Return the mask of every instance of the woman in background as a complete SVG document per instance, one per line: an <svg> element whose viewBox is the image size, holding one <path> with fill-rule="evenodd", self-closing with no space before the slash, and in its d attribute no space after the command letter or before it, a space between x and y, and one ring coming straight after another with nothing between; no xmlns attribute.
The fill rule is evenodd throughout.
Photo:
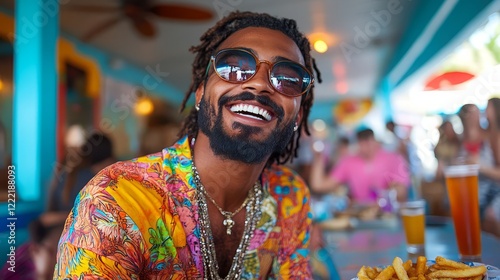
<svg viewBox="0 0 500 280"><path fill-rule="evenodd" d="M61 211L69 213L73 206L75 198L80 191L100 170L116 161L113 155L113 146L111 140L105 135L99 132L95 132L88 137L83 145L79 149L76 155L70 156L63 168L56 175L49 194L48 211Z"/></svg>
<svg viewBox="0 0 500 280"><path fill-rule="evenodd" d="M483 230L494 234L500 237L500 188L499 183L500 173L500 156L498 153L498 139L494 138L497 132L495 114L494 101L489 101L487 110L488 120L491 122L487 131L480 126L480 112L477 106L473 104L467 104L463 105L459 112L459 116L462 122L464 129L459 156L464 157L468 163L479 164L479 203Z"/></svg>
<svg viewBox="0 0 500 280"><path fill-rule="evenodd" d="M442 179L444 174L443 173L443 168L453 160L458 154L460 147L460 140L452 125L451 121L445 121L439 128L440 137L436 146L434 150L435 156L438 162L436 177L438 179Z"/></svg>
<svg viewBox="0 0 500 280"><path fill-rule="evenodd" d="M492 181L491 186L486 194L486 198L488 206L485 210L484 214L485 218L484 229L495 234L495 235L500 236L500 98L492 98L488 100L488 104L486 110L486 117L488 120L489 125L487 131L487 135L491 148L493 156L495 162L494 166L480 166L480 173L487 177Z"/></svg>

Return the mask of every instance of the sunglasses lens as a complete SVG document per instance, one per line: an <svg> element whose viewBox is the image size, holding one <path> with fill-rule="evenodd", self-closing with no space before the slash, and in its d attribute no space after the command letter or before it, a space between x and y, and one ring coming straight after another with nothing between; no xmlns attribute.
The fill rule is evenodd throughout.
<svg viewBox="0 0 500 280"><path fill-rule="evenodd" d="M219 76L223 79L230 82L242 82L247 80L251 78L255 74L256 68L256 63L255 59L252 55L248 53L243 51L233 50L226 50L220 52L215 58L215 68Z"/></svg>
<svg viewBox="0 0 500 280"><path fill-rule="evenodd" d="M270 78L273 85L278 91L286 95L293 96L297 96L302 94L306 91L308 87L311 82L311 78L308 72L302 67L298 64L293 62L285 61L274 64L271 74Z"/></svg>
<svg viewBox="0 0 500 280"><path fill-rule="evenodd" d="M250 79L256 74L257 64L256 58L252 54L242 50L234 49L221 50L215 57L214 62L215 69L220 78L229 82L237 83L244 82ZM280 61L272 64L270 78L270 82L277 91L285 95L292 96L298 96L305 93L308 89L312 81L312 77L307 70L299 64L291 61Z"/></svg>

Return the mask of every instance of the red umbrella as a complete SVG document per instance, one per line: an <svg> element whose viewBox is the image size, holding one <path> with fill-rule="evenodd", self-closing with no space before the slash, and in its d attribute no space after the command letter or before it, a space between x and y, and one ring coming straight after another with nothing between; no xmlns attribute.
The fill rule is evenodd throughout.
<svg viewBox="0 0 500 280"><path fill-rule="evenodd" d="M471 73L456 71L451 72L446 72L442 74L433 76L429 78L425 85L425 90L445 90L450 89L454 86L465 82L473 78L475 76Z"/></svg>

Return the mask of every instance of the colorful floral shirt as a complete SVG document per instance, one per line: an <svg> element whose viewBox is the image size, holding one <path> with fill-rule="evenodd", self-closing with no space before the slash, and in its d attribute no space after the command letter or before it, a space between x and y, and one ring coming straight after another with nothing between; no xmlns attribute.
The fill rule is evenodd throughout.
<svg viewBox="0 0 500 280"><path fill-rule="evenodd" d="M193 181L191 152L188 139L184 137L173 146L165 149L161 152L132 160L116 163L104 169L91 180L80 193L68 218L59 243L57 262L53 279L200 279L205 277L199 239L198 207L196 201L196 187ZM308 248L311 217L309 202L309 192L303 180L288 168L276 165L265 169L261 177L264 193L261 218L245 255L241 279L269 278L274 279L311 279Z"/></svg>

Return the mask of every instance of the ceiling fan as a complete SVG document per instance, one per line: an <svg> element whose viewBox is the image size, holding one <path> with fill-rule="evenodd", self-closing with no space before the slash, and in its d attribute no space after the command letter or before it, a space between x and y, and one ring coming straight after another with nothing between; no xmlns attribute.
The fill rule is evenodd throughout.
<svg viewBox="0 0 500 280"><path fill-rule="evenodd" d="M112 7L108 6L82 5L61 5L62 8L68 10L74 10L82 12L103 13L119 13L111 18L92 29L83 36L83 41L89 41L94 37L122 20L130 20L136 31L143 36L147 38L153 38L157 32L152 20L151 16L155 16L166 19L170 19L196 21L206 21L213 18L213 13L211 10L186 4L179 4L155 3L151 0L119 0L119 6Z"/></svg>

